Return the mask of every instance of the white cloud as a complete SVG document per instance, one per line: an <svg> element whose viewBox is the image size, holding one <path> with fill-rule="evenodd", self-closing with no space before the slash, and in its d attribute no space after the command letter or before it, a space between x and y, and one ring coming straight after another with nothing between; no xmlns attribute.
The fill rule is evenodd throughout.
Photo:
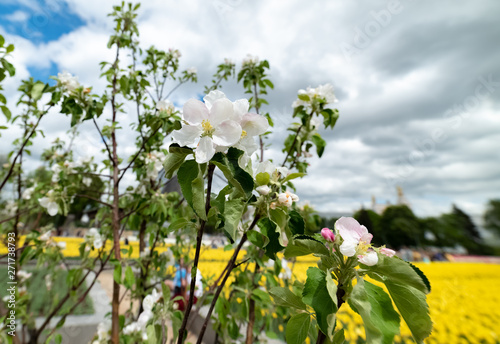
<svg viewBox="0 0 500 344"><path fill-rule="evenodd" d="M356 28L374 20L369 11L381 11L388 6L383 0L361 6L343 2L310 3L273 1L257 2L237 0L190 1L180 2L153 0L141 4L139 23L143 48L153 44L161 49L178 48L182 53L181 68L198 67L200 84L184 86L171 98L178 104L202 92L219 62L228 57L238 61L250 52L270 61L272 79L276 87L268 96L272 105L268 108L277 125L270 139L273 143L283 143L297 89L332 81L338 94L341 117L334 131L323 133L328 143L324 158L311 160L310 174L316 176L296 182L301 199L309 198L318 209L324 212L353 211L363 203L368 206L371 194L381 199L395 199L394 179L404 187L407 196L418 215L425 215L448 210L454 200L468 212L481 212L487 199L496 196L491 185L498 185L498 150L495 146L499 141L500 118L498 114L500 90L493 92L455 129L443 115L456 104L461 104L474 92L479 76L495 72L500 52L494 41L479 34L490 32L493 38L500 30L500 25L492 16L499 6L494 0L481 5L455 6L453 2L439 3L402 1L404 8L359 54L348 61L340 49L341 42L353 43ZM21 78L29 77L28 67L49 68L51 63L78 76L82 83L101 93L107 84L100 77L99 62L113 60L114 52L105 47L113 25L106 15L111 9L111 4L100 0L68 0L69 9L81 17L87 24L48 43L35 44L25 39L6 34L7 40L15 41L16 78L4 84L11 105L15 102L15 91ZM101 156L102 143L91 123L81 125L82 134L75 142L76 154ZM63 136L68 123L60 114L43 120L42 125L48 140L37 139L37 153L47 146L55 137ZM121 115L123 133L119 151L126 157L132 152L133 133L128 129L135 116L133 109L130 116ZM430 138L437 127L446 134L446 139L435 144L431 153L418 161L419 144ZM225 90L232 99L245 96L233 80ZM281 162L284 156L277 145L266 151L266 156ZM16 129L3 135L2 142L11 142L20 132ZM98 120L101 127L110 109ZM28 2L34 11L37 2ZM30 166L36 166L36 156ZM408 163L409 158L418 162Z"/></svg>

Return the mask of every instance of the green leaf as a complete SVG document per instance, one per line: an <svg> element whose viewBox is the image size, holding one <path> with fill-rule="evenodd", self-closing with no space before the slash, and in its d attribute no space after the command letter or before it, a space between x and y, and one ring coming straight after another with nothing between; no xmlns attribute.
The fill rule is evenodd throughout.
<svg viewBox="0 0 500 344"><path fill-rule="evenodd" d="M12 116L11 112L8 107L4 106L0 106L1 109L3 113L6 117L7 121L9 121L10 120Z"/></svg>
<svg viewBox="0 0 500 344"><path fill-rule="evenodd" d="M298 100L299 99L303 101L310 101L310 97L306 94L298 94L297 98L298 96Z"/></svg>
<svg viewBox="0 0 500 344"><path fill-rule="evenodd" d="M282 182L283 183L297 178L301 178L306 175L306 173L302 173L296 172L294 173L292 173L287 176L286 177Z"/></svg>
<svg viewBox="0 0 500 344"><path fill-rule="evenodd" d="M280 208L275 208L277 209L271 209L269 210L270 218L277 226L279 230L279 235L280 245L285 246L286 244L284 240L286 236L286 229L288 217L287 215L288 215L284 210Z"/></svg>
<svg viewBox="0 0 500 344"><path fill-rule="evenodd" d="M211 161L213 163L221 170L227 179L230 184L232 185L244 195L248 197L253 192L254 184L253 177L247 172L240 167L238 161L239 158L244 152L232 147L229 149L227 155L220 152L215 154Z"/></svg>
<svg viewBox="0 0 500 344"><path fill-rule="evenodd" d="M265 172L260 172L262 173L258 173L255 178L256 181L259 186L263 185L267 185L270 181L270 177L269 173Z"/></svg>
<svg viewBox="0 0 500 344"><path fill-rule="evenodd" d="M147 343L150 344L156 344L160 341L156 338L156 333L155 331L154 324L147 326L146 330L147 336Z"/></svg>
<svg viewBox="0 0 500 344"><path fill-rule="evenodd" d="M312 307L315 311L318 325L322 332L329 337L333 336L333 331L335 324L334 316L337 311L337 308L328 291L326 284L326 273L318 268L316 267L309 267L307 271L307 279L303 291L303 302Z"/></svg>
<svg viewBox="0 0 500 344"><path fill-rule="evenodd" d="M165 170L165 177L169 179L172 178L173 174L177 171L184 161L188 154L192 154L192 150L187 148L179 147L169 147L169 153L164 161L163 166Z"/></svg>
<svg viewBox="0 0 500 344"><path fill-rule="evenodd" d="M121 284L122 272L122 267L120 263L116 264L114 269L113 276L115 282L119 284Z"/></svg>
<svg viewBox="0 0 500 344"><path fill-rule="evenodd" d="M264 218L259 221L258 226L261 230L262 234L263 234L269 239L269 243L265 247L266 255L270 258L274 260L276 259L276 253L284 249L284 247L280 245L279 240L279 235L276 229L276 224L268 218Z"/></svg>
<svg viewBox="0 0 500 344"><path fill-rule="evenodd" d="M294 239L293 243L289 243L284 252L285 258L288 258L313 254L321 256L329 256L330 253L324 244L317 240L311 237L305 236L300 236Z"/></svg>
<svg viewBox="0 0 500 344"><path fill-rule="evenodd" d="M377 264L373 266L368 266L362 265L363 268L369 272L369 276L381 282L390 281L392 282L411 286L424 293L429 293L430 289L430 285L428 287L419 273L407 262L395 256L391 257L382 254L378 254L379 259ZM422 275L424 274L420 271Z"/></svg>
<svg viewBox="0 0 500 344"><path fill-rule="evenodd" d="M225 201L224 214L224 228L234 241L236 239L236 235L238 230L238 225L242 217L245 203L242 199L236 199L232 200Z"/></svg>
<svg viewBox="0 0 500 344"><path fill-rule="evenodd" d="M307 337L310 326L311 320L311 316L307 313L300 313L292 316L288 322L286 328L285 336L287 344L303 344Z"/></svg>
<svg viewBox="0 0 500 344"><path fill-rule="evenodd" d="M429 293L430 293L431 289L431 287L430 282L425 274L417 267L409 262L407 262L414 271L419 275L426 286Z"/></svg>
<svg viewBox="0 0 500 344"><path fill-rule="evenodd" d="M33 86L31 92L31 96L35 101L40 99L41 98L46 85L45 84L40 82L36 82Z"/></svg>
<svg viewBox="0 0 500 344"><path fill-rule="evenodd" d="M311 137L313 143L315 144L317 153L320 158L323 154L324 150L326 146L326 141L317 133Z"/></svg>
<svg viewBox="0 0 500 344"><path fill-rule="evenodd" d="M289 217L288 226L290 229L293 235L303 235L304 233L305 228L305 224L304 220L300 214L296 211L292 209L289 213Z"/></svg>
<svg viewBox="0 0 500 344"><path fill-rule="evenodd" d="M184 197L189 205L190 205L200 218L206 219L204 204L204 185L199 166L194 160L186 160L180 167L178 173L178 180Z"/></svg>
<svg viewBox="0 0 500 344"><path fill-rule="evenodd" d="M171 223L168 228L168 232L172 232L180 229L184 229L188 227L192 227L195 228L196 226L196 224L191 221L188 220L183 218L180 218Z"/></svg>
<svg viewBox="0 0 500 344"><path fill-rule="evenodd" d="M340 329L339 331L336 331L331 342L331 344L344 344L345 342L345 340L344 329Z"/></svg>
<svg viewBox="0 0 500 344"><path fill-rule="evenodd" d="M415 340L420 344L429 335L432 329L432 322L429 315L428 306L426 302L426 294L430 291L430 287L421 276L422 272L418 273L410 264L397 257L390 257L379 254L379 262L374 266L370 266L360 265L364 270L368 271L368 275L374 279L383 282L386 286L390 295L404 320L410 329Z"/></svg>
<svg viewBox="0 0 500 344"><path fill-rule="evenodd" d="M301 310L306 310L306 306L300 297L296 295L291 291L287 288L281 287L274 287L269 290L269 293L274 299L275 304L279 306L290 307Z"/></svg>
<svg viewBox="0 0 500 344"><path fill-rule="evenodd" d="M393 308L391 299L383 289L363 279L359 279L357 284L354 286L350 296L348 302L352 309L362 317L366 333L366 340L367 344L375 343L380 344L389 344L393 343L394 336L399 333L399 328L400 320L399 315Z"/></svg>
<svg viewBox="0 0 500 344"><path fill-rule="evenodd" d="M135 277L131 267L129 266L128 265L125 271L125 276L124 285L128 288L130 289L135 283Z"/></svg>
<svg viewBox="0 0 500 344"><path fill-rule="evenodd" d="M194 210L197 214L202 220L207 220L207 217L205 203L205 198L204 179L201 173L192 183L192 192L193 190L192 199L192 206Z"/></svg>
<svg viewBox="0 0 500 344"><path fill-rule="evenodd" d="M386 286L392 299L409 328L414 338L417 343L422 343L425 338L429 336L432 330L432 322L430 316L425 294L421 291L411 286L390 281L384 281Z"/></svg>
<svg viewBox="0 0 500 344"><path fill-rule="evenodd" d="M259 232L254 230L251 230L247 232L247 237L250 242L256 246L262 249L263 248L269 243L269 238Z"/></svg>

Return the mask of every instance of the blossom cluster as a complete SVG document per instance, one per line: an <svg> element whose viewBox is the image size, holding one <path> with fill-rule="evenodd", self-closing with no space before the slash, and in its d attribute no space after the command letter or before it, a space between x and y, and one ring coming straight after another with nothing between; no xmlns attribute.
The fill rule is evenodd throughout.
<svg viewBox="0 0 500 344"><path fill-rule="evenodd" d="M188 146L195 147L195 158L197 163L206 163L218 152L227 150L230 146L244 151L249 156L258 148L253 137L265 133L269 126L267 119L260 115L248 112L249 108L248 100L242 99L232 102L219 89L211 92L203 98L204 102L194 99L188 100L184 106L182 115L183 125L181 129L173 132L173 140L181 146Z"/></svg>
<svg viewBox="0 0 500 344"><path fill-rule="evenodd" d="M282 166L276 167L273 163L268 160L259 163L254 173L255 177L256 176L261 173L268 174L270 182L277 182L281 179L287 177L290 173L288 168ZM278 206L285 206L291 208L294 202L299 202L299 197L288 190L284 192L278 193L277 192L275 201L271 202L270 206L273 210ZM261 185L256 187L256 191L261 195L266 196L270 194L272 190L269 185Z"/></svg>
<svg viewBox="0 0 500 344"><path fill-rule="evenodd" d="M78 81L78 77L73 75L66 71L65 71L61 73L58 73L58 78L59 82L63 87L63 88L69 92L73 92L78 88L80 87L80 83Z"/></svg>
<svg viewBox="0 0 500 344"><path fill-rule="evenodd" d="M90 228L88 232L86 233L85 237L85 241L89 243L91 245L96 249L98 249L102 248L103 244L103 239L97 228Z"/></svg>
<svg viewBox="0 0 500 344"><path fill-rule="evenodd" d="M292 107L296 108L300 106L304 106L306 108L311 108L315 102L320 102L326 104L330 104L334 103L338 101L334 93L333 87L330 83L321 85L316 88L309 87L305 90L302 89L298 91L298 98L293 102Z"/></svg>
<svg viewBox="0 0 500 344"><path fill-rule="evenodd" d="M342 254L347 257L357 256L359 262L368 266L372 266L378 264L378 258L377 251L390 257L394 256L395 251L384 247L380 248L376 248L372 247L371 242L373 235L369 233L367 228L351 217L342 217L335 222L335 233L327 228L323 228L320 233L327 242L336 243L341 242L339 249Z"/></svg>
<svg viewBox="0 0 500 344"><path fill-rule="evenodd" d="M148 178L153 180L157 178L160 171L162 170L163 166L162 164L165 159L166 158L164 153L160 151L150 151L152 152L146 154L145 160L146 168L146 173Z"/></svg>
<svg viewBox="0 0 500 344"><path fill-rule="evenodd" d="M250 54L246 54L248 55L243 59L242 63L243 67L251 65L255 65L259 63L259 58L258 56L254 56Z"/></svg>
<svg viewBox="0 0 500 344"><path fill-rule="evenodd" d="M146 326L149 321L153 318L153 314L152 310L154 306L159 300L161 298L161 294L158 293L156 289L153 289L152 294L147 295L144 299L142 304L143 308L143 312L139 315L138 320L128 325L123 329L123 333L128 335L133 333L137 333L141 334L142 340L147 341L148 337L146 331Z"/></svg>

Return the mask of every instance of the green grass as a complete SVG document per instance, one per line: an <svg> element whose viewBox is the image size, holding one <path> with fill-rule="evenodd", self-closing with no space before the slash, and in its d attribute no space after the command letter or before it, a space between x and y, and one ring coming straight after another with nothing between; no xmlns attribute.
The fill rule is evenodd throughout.
<svg viewBox="0 0 500 344"><path fill-rule="evenodd" d="M56 279L52 285L51 290L47 290L45 282L45 278L46 272L42 270L27 269L25 270L33 274L28 281L28 290L31 295L31 299L29 305L29 312L36 316L43 316L49 314L57 303L66 295L68 288L66 283L67 271L59 271ZM72 315L94 314L93 304L91 298L87 296L83 302L78 305ZM77 301L79 297L74 294L63 306L57 315L61 315L66 314L69 310ZM0 285L6 286L8 276L6 267L0 267ZM4 297L7 293L7 288L0 288L0 297ZM86 290L86 282L79 289L79 295Z"/></svg>

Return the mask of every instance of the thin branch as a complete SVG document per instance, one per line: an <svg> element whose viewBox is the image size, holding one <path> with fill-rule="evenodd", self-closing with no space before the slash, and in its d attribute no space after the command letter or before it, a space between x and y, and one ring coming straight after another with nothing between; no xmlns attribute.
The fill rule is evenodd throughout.
<svg viewBox="0 0 500 344"><path fill-rule="evenodd" d="M245 233L241 239L240 242L234 252L233 255L228 263L227 271L213 298L208 312L206 316L203 324L197 339L197 344L201 344L203 339L204 334L206 330L208 323L211 319L211 315L214 309L216 301L217 301L224 286L228 278L235 266L235 262L240 251L243 245L247 239L247 234ZM256 215L253 221L248 230L248 231L253 229L257 223L260 217Z"/></svg>
<svg viewBox="0 0 500 344"><path fill-rule="evenodd" d="M95 126L99 133L103 142L104 142L106 149L108 153L108 156L110 160L110 162L114 164L114 160L113 160L111 151L105 139L105 138L96 121L94 117L93 119L93 123L94 121Z"/></svg>
<svg viewBox="0 0 500 344"><path fill-rule="evenodd" d="M196 278L201 247L203 234L206 223L206 220L202 220L197 236L197 242L194 260L191 272L191 278L190 293L188 303L184 313L183 321L178 333L178 339L177 344L182 344L184 337L189 316L193 305L196 283ZM213 176L215 165L209 164L208 168L207 177L207 191L205 209L206 215L207 217L210 209L210 204L211 192Z"/></svg>
<svg viewBox="0 0 500 344"><path fill-rule="evenodd" d="M79 194L74 195L77 197L81 197L89 199L104 205L111 208L112 206L112 205L106 202L100 200L91 196Z"/></svg>
<svg viewBox="0 0 500 344"><path fill-rule="evenodd" d="M46 115L52 106L53 105L49 106L47 110L41 114L33 128L28 136L24 141L14 159L11 165L7 174L2 182L0 186L0 190L2 189L7 182L10 177L12 173L17 160L20 155L21 155L24 148L32 136L35 132L43 116Z"/></svg>
<svg viewBox="0 0 500 344"><path fill-rule="evenodd" d="M161 127L156 128L154 131L146 140L142 142L142 144L140 148L134 156L132 160L130 162L125 168L121 169L122 173L120 177L119 176L118 181L119 183L124 176L126 172L132 165L145 147L145 144L159 131Z"/></svg>
<svg viewBox="0 0 500 344"><path fill-rule="evenodd" d="M183 84L187 81L182 81L174 87L166 96L165 99L168 99L171 94Z"/></svg>

